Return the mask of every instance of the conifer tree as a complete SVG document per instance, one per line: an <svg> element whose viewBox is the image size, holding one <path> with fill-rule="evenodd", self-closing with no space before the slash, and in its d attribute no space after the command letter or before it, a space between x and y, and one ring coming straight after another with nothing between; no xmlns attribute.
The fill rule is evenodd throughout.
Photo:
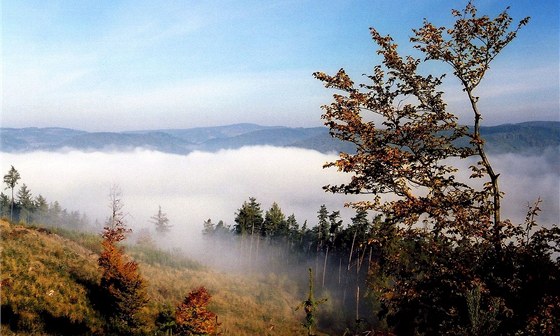
<svg viewBox="0 0 560 336"><path fill-rule="evenodd" d="M288 230L288 238L289 248L291 249L296 242L299 243L301 240L301 234L299 228L299 224L294 214L292 214L287 218L286 223Z"/></svg>
<svg viewBox="0 0 560 336"><path fill-rule="evenodd" d="M169 224L169 220L166 213L162 212L162 208L159 205L157 214L151 217L151 223L155 224L156 229L156 233L157 232L160 234L164 234L170 231L172 225Z"/></svg>
<svg viewBox="0 0 560 336"><path fill-rule="evenodd" d="M235 222L236 223L234 229L237 234L246 235L252 235L261 231L262 227L263 220L262 211L259 204L254 197L250 197L249 202L245 201L242 206L238 211L236 215Z"/></svg>
<svg viewBox="0 0 560 336"><path fill-rule="evenodd" d="M0 192L0 203L1 211L0 216L3 218L7 217L6 218L10 215L11 209L11 201L9 197L2 192L1 194Z"/></svg>
<svg viewBox="0 0 560 336"><path fill-rule="evenodd" d="M140 275L137 263L126 256L123 247L119 245L131 231L126 225L120 190L115 186L111 190L110 199L111 214L102 232L102 251L98 260L102 273L100 285L103 291L105 308L103 312L107 317L109 333L116 334L135 334L142 324L138 316L139 311L148 301L145 281Z"/></svg>
<svg viewBox="0 0 560 336"><path fill-rule="evenodd" d="M316 228L317 232L317 251L322 250L326 244L329 238L329 234L330 228L328 211L325 205L323 203L317 213L318 223Z"/></svg>
<svg viewBox="0 0 560 336"><path fill-rule="evenodd" d="M33 216L32 216L34 221L45 221L48 214L48 205L47 200L41 195L39 195L35 198L34 203L34 211Z"/></svg>
<svg viewBox="0 0 560 336"><path fill-rule="evenodd" d="M63 210L61 206L58 201L55 201L49 205L48 213L49 221L48 219L49 224L57 224L61 219L61 215L62 217Z"/></svg>
<svg viewBox="0 0 560 336"><path fill-rule="evenodd" d="M3 178L4 183L7 185L6 189L11 189L11 204L10 217L10 221L13 221L14 199L14 189L21 177L19 172L15 169L13 165L12 165L10 170L9 171Z"/></svg>
<svg viewBox="0 0 560 336"><path fill-rule="evenodd" d="M214 234L216 229L216 227L215 225L210 218L209 219L203 222L203 227L202 234L205 236L210 236Z"/></svg>
<svg viewBox="0 0 560 336"><path fill-rule="evenodd" d="M225 236L231 233L230 228L230 226L225 224L223 220L219 220L214 229L215 234L221 237Z"/></svg>
<svg viewBox="0 0 560 336"><path fill-rule="evenodd" d="M29 224L31 217L31 215L34 209L34 203L31 191L24 182L18 191L17 196L17 203L19 211L19 215L20 219Z"/></svg>
<svg viewBox="0 0 560 336"><path fill-rule="evenodd" d="M258 257L258 252L262 228L264 221L262 211L259 204L254 197L250 197L249 202L244 202L242 206L237 212L235 220L234 232L242 236L242 241L245 242L248 235L249 237L249 260L251 260ZM252 250L256 250L255 254Z"/></svg>
<svg viewBox="0 0 560 336"><path fill-rule="evenodd" d="M269 210L266 211L263 224L263 236L268 237L281 237L287 235L287 225L285 217L279 205L275 201Z"/></svg>

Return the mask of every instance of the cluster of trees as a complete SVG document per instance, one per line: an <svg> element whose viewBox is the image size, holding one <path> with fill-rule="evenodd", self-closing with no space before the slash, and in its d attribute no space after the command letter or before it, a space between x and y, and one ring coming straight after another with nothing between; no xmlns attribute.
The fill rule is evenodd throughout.
<svg viewBox="0 0 560 336"><path fill-rule="evenodd" d="M239 207L232 226L205 221L203 232L206 237L233 239L245 262L257 265L263 260L278 270L283 265L293 270L295 264L315 267L316 280L311 280L308 299L302 303L307 315L305 325L311 335L319 302L313 295L314 284L331 293L335 307L347 308L358 326L363 320L371 324L366 326L388 334L409 335L559 335L560 328L560 228L538 226L539 200L529 207L524 223L515 223L501 217L502 194L499 177L486 153L484 140L480 134L482 115L476 90L496 57L516 36L530 18L522 19L514 28L507 9L494 18L479 16L473 3L469 2L463 10L452 10L455 21L453 27L438 27L427 21L413 32L411 40L422 58L400 56L396 42L372 28L371 34L383 62L367 78L367 83L356 85L342 68L333 76L318 72L313 75L328 88L337 90L332 103L324 106L323 118L332 136L355 145L354 153L340 153L339 159L326 165L351 175L349 183L324 186L328 192L373 195L372 200L350 203L357 213L346 226L340 218L340 212L320 207L315 226L300 225L293 214L286 217L276 202L265 212L254 197ZM112 197L112 215L103 231L103 250L98 262L103 272L101 284L106 297L109 326L114 334L132 334L141 324L136 315L147 301L145 280L140 276L137 264L125 256L121 242L129 231L124 224L119 197ZM199 289L188 295L173 314L162 314L162 320L169 322L174 331L189 334L203 334L215 331L214 315L203 308L210 297L205 290ZM445 76L424 75L419 67L429 60L448 64L461 84L473 116L473 127L459 127L456 114L449 112L440 88ZM27 187L19 189L17 206L13 192L20 175L13 168L3 179L12 194L11 199L2 194L2 214L31 220L29 209L36 206ZM454 160L475 159L469 170L470 178L460 179ZM161 208L152 220L160 232L168 231L169 223ZM199 315L205 320L194 322Z"/></svg>
<svg viewBox="0 0 560 336"><path fill-rule="evenodd" d="M221 219L216 225L210 218L204 222L202 233L208 239L215 239L223 246L234 246L240 256L237 266L254 272L285 271L292 273L297 269L303 275L308 267L314 270L316 286L326 295L330 297L331 304L340 308L336 323L359 320L361 324L375 324L376 318L372 315L374 306L370 300L363 300L368 293L366 289L371 262L379 253L372 243L380 234L383 224L377 216L373 218L365 209L358 209L348 224L341 219L340 211L329 211L325 205L321 205L317 212L317 220L310 225L305 221L300 225L294 214L286 216L278 203L274 202L268 210L263 211L260 203L253 196L243 203L236 213L233 225L226 225ZM334 323L333 319L323 319L323 325ZM224 244L228 239L235 244Z"/></svg>
<svg viewBox="0 0 560 336"><path fill-rule="evenodd" d="M21 179L21 175L15 167L11 166L10 170L4 175L3 179L5 186L5 190L10 190L11 196L0 192L0 217L8 219L12 222L18 222L26 224L36 224L51 227L62 227L80 230L91 228L92 224L87 214L76 210L70 211L62 207L58 201L49 202L43 195L34 196L30 188L24 183L15 191ZM173 226L169 221L166 213L162 211L162 207L159 205L158 212L149 219L149 222L153 224L157 233L163 235L169 232ZM147 239L151 239L149 232L143 236ZM102 226L95 224L94 227Z"/></svg>
<svg viewBox="0 0 560 336"><path fill-rule="evenodd" d="M375 220L369 220L367 211L358 209L350 224L345 226L340 216L340 211L329 211L325 205L321 205L317 213L317 222L308 227L307 219L301 226L294 214L286 216L278 203L274 202L268 210L263 211L259 202L254 197L250 197L248 201L245 201L235 214L234 225L227 225L221 220L215 225L210 218L203 223L203 235L207 237L226 237L230 236L237 237L242 242L241 247L247 252L249 261L259 259L259 251L265 246L269 252L270 246L277 247L282 247L287 251L292 252L292 257L314 255L318 252L325 253L330 250L332 254L338 251L349 251L352 244L357 246L367 242L370 236L370 231ZM268 253L265 257L271 257Z"/></svg>
<svg viewBox="0 0 560 336"><path fill-rule="evenodd" d="M9 219L13 222L20 222L28 224L38 223L50 226L61 226L82 229L87 227L91 224L89 219L86 214L78 211L69 211L61 206L58 201L50 202L40 194L34 197L28 186L23 182L16 193L16 187L21 179L20 173L12 165L11 168L4 176L3 180L6 187L4 188L10 190L11 196L0 192L0 217Z"/></svg>

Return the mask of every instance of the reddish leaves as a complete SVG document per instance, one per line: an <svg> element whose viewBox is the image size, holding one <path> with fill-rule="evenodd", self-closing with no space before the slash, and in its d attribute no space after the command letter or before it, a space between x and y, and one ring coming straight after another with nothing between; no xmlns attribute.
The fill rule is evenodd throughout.
<svg viewBox="0 0 560 336"><path fill-rule="evenodd" d="M121 209L122 205L119 192L114 188L111 193L111 205L112 213L103 232L102 251L98 260L99 265L102 271L101 286L104 292L104 304L106 305L104 313L108 318L110 331L119 334L130 334L142 324L137 315L140 309L148 302L145 282L139 273L138 264L124 255L124 249L117 244L125 238L125 234L132 231L126 227Z"/></svg>
<svg viewBox="0 0 560 336"><path fill-rule="evenodd" d="M187 295L182 303L176 308L176 319L177 329L180 335L198 335L213 334L216 332L217 324L217 315L206 308L211 298L205 287L200 287L197 289L192 291Z"/></svg>

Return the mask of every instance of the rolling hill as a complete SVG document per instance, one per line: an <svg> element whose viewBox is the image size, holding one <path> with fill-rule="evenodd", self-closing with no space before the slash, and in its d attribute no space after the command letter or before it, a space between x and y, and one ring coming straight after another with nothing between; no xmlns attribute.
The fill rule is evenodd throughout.
<svg viewBox="0 0 560 336"><path fill-rule="evenodd" d="M126 150L141 148L176 154L187 154L193 151L217 151L223 149L234 149L246 146L268 145L273 146L307 148L325 153L342 151L349 152L353 150L351 145L330 137L327 127L295 128L276 126L264 126L253 124L237 124L224 126L183 129L170 129L121 132L88 132L79 130L60 128L0 128L0 150L4 152L55 151L67 149L86 151ZM489 153L541 153L547 148L560 146L560 122L547 122L543 121L501 125L481 128L482 135L486 140Z"/></svg>

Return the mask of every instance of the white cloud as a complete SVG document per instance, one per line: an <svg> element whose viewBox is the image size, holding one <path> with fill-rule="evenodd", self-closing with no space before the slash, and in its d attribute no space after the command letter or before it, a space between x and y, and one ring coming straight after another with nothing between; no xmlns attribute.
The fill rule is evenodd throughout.
<svg viewBox="0 0 560 336"><path fill-rule="evenodd" d="M168 214L171 221L182 233L199 235L204 219L211 218L216 221L221 219L233 225L234 212L250 197L256 197L266 211L276 200L287 215L294 213L301 222L307 219L311 225L315 223L317 210L324 202L330 210L339 210L347 199L337 195L326 194L322 190L323 185L341 180L343 176L321 168L323 164L335 157L308 150L267 147L249 147L236 150L228 150L215 153L195 152L185 156L140 150L122 153L80 152L56 153L40 152L21 154L2 153L2 171L7 171L13 164L23 177L20 183L26 183L34 195L41 194L51 201L58 200L65 208L86 212L102 221L108 213L108 193L112 184L118 184L122 190L126 210L131 216L130 222L135 226L147 226L149 218L157 212L158 204Z"/></svg>

